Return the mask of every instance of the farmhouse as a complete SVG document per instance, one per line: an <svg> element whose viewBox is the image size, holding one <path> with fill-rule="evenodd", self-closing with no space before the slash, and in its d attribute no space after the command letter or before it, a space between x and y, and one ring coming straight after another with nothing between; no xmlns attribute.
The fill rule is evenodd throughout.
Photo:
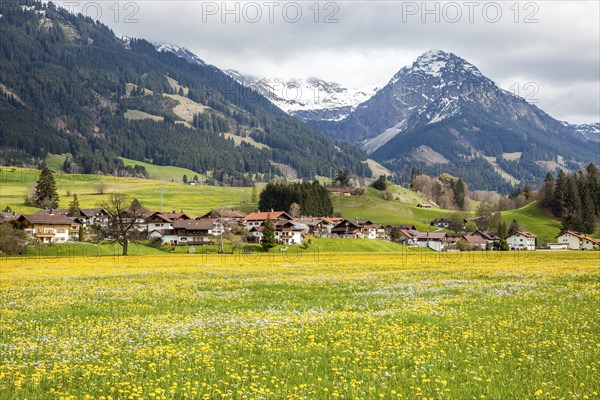
<svg viewBox="0 0 600 400"><path fill-rule="evenodd" d="M292 221L281 221L276 224L275 229L275 236L277 244L301 244L303 239L303 234L308 228L303 224L298 222Z"/></svg>
<svg viewBox="0 0 600 400"><path fill-rule="evenodd" d="M84 209L80 209L80 214L79 218L84 228L91 226L99 226L104 228L108 227L109 219L107 214L104 209L100 208L86 208Z"/></svg>
<svg viewBox="0 0 600 400"><path fill-rule="evenodd" d="M312 235L316 237L325 237L329 235L332 229L335 225L322 218L301 217L299 218L295 218L293 222L297 222L306 226L306 233Z"/></svg>
<svg viewBox="0 0 600 400"><path fill-rule="evenodd" d="M487 242L483 237L476 235L464 235L464 239L466 243L475 249L485 250L486 248Z"/></svg>
<svg viewBox="0 0 600 400"><path fill-rule="evenodd" d="M287 213L283 211L271 211L269 212L257 212L249 214L242 219L248 231L254 227L262 226L267 219L271 219L275 224L279 221L290 221L294 219Z"/></svg>
<svg viewBox="0 0 600 400"><path fill-rule="evenodd" d="M556 237L557 241L562 244L566 243L569 249L576 250L596 250L600 249L600 239L595 239L578 232L574 231L567 231Z"/></svg>
<svg viewBox="0 0 600 400"><path fill-rule="evenodd" d="M386 239L386 231L384 226L374 223L369 220L349 219L344 219L331 229L331 234L339 237L352 238Z"/></svg>
<svg viewBox="0 0 600 400"><path fill-rule="evenodd" d="M221 234L225 227L222 223L214 219L206 219L198 220L186 219L188 220L180 219L172 222L172 229L167 229L160 231L154 230L149 236L152 238L160 238L163 244L170 243L175 246L190 245L203 245L210 244L213 237Z"/></svg>
<svg viewBox="0 0 600 400"><path fill-rule="evenodd" d="M507 238L506 240L511 250L535 250L536 244L536 238L537 236L525 231L519 231L512 235Z"/></svg>
<svg viewBox="0 0 600 400"><path fill-rule="evenodd" d="M25 215L20 216L17 220L23 230L32 238L42 243L63 243L68 241L72 238L78 236L79 226L81 225L75 218L74 220L62 214L33 214Z"/></svg>
<svg viewBox="0 0 600 400"><path fill-rule="evenodd" d="M484 231L476 230L475 232L470 235L473 236L478 236L482 238L488 245L492 246L495 242L499 244L501 240L501 239L496 233L489 231Z"/></svg>
<svg viewBox="0 0 600 400"><path fill-rule="evenodd" d="M145 218L145 222L147 225L147 230L150 234L154 231L169 230L173 228L172 225L174 221L185 220L190 220L190 217L184 213L180 212L173 212L175 211L166 213L160 212L154 212L149 216Z"/></svg>
<svg viewBox="0 0 600 400"><path fill-rule="evenodd" d="M400 233L401 233L400 237L398 241L400 243L402 243L408 246L414 246L418 244L417 239L417 237L419 233L416 229L400 229Z"/></svg>
<svg viewBox="0 0 600 400"><path fill-rule="evenodd" d="M442 251L446 247L446 243L447 235L445 232L418 232L416 236L416 242L419 247L428 247L436 251Z"/></svg>

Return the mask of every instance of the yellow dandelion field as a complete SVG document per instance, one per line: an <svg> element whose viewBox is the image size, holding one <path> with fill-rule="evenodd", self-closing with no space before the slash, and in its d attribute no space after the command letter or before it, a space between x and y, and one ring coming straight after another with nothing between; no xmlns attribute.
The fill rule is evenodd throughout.
<svg viewBox="0 0 600 400"><path fill-rule="evenodd" d="M465 253L461 254L414 253L397 254L330 254L194 255L110 257L20 258L0 260L0 399L458 399L599 399L600 383L600 252Z"/></svg>

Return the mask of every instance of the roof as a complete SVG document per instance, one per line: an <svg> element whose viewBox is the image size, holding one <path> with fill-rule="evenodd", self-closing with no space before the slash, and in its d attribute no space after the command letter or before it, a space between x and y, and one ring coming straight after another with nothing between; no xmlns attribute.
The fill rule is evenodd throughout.
<svg viewBox="0 0 600 400"><path fill-rule="evenodd" d="M295 218L294 221L295 222L301 223L307 226L312 227L316 226L323 222L323 219L312 218L308 219L304 218Z"/></svg>
<svg viewBox="0 0 600 400"><path fill-rule="evenodd" d="M446 237L446 233L444 232L418 232L416 236L418 240L424 239L429 240L440 240Z"/></svg>
<svg viewBox="0 0 600 400"><path fill-rule="evenodd" d="M147 221L156 218L165 222L171 223L172 221L173 223L173 219L169 218L166 214L158 212L156 212L146 218Z"/></svg>
<svg viewBox="0 0 600 400"><path fill-rule="evenodd" d="M400 231L402 234L404 236L409 239L411 239L415 237L419 234L419 232L415 230L404 229L400 229Z"/></svg>
<svg viewBox="0 0 600 400"><path fill-rule="evenodd" d="M218 218L241 219L247 216L245 213L239 210L217 209L212 209L212 210L201 216L197 219Z"/></svg>
<svg viewBox="0 0 600 400"><path fill-rule="evenodd" d="M100 213L105 213L105 211L101 208L87 208L83 209L80 209L81 214L86 217L91 217L95 216Z"/></svg>
<svg viewBox="0 0 600 400"><path fill-rule="evenodd" d="M537 236L533 234L526 231L519 231L514 234L509 236L523 236L527 238L536 238Z"/></svg>
<svg viewBox="0 0 600 400"><path fill-rule="evenodd" d="M557 238L566 234L569 234L576 237L580 239L589 241L593 243L600 244L600 239L592 238L586 235L579 232L573 231L567 231L557 236Z"/></svg>
<svg viewBox="0 0 600 400"><path fill-rule="evenodd" d="M27 220L31 224L35 225L36 224L66 225L70 225L74 222L70 218L65 215L61 214L45 214L24 214L17 219L20 221Z"/></svg>
<svg viewBox="0 0 600 400"><path fill-rule="evenodd" d="M495 232L487 231L477 231L473 233L475 234L473 235L481 235L484 239L493 241L496 240L500 240L500 239Z"/></svg>
<svg viewBox="0 0 600 400"><path fill-rule="evenodd" d="M301 231L305 229L306 229L306 225L302 223L295 221L286 221L284 222L278 222L275 227L276 230L281 230L289 228L293 230Z"/></svg>
<svg viewBox="0 0 600 400"><path fill-rule="evenodd" d="M173 229L197 230L210 230L214 228L216 220L212 219L202 219L198 220L178 220L174 221L172 225Z"/></svg>
<svg viewBox="0 0 600 400"><path fill-rule="evenodd" d="M486 240L480 236L476 235L465 235L464 238L465 241L472 244L486 244Z"/></svg>
<svg viewBox="0 0 600 400"><path fill-rule="evenodd" d="M18 217L22 214L18 214L13 212L0 212L0 222L9 221L18 219Z"/></svg>
<svg viewBox="0 0 600 400"><path fill-rule="evenodd" d="M47 214L45 215L54 214L60 214L65 215L69 213L69 210L67 209L60 209L44 208L46 209L42 209L35 212L35 215L40 215Z"/></svg>
<svg viewBox="0 0 600 400"><path fill-rule="evenodd" d="M272 211L268 212L257 212L246 215L242 220L249 221L263 221L267 219L284 219L291 220L293 219L290 215L283 211Z"/></svg>

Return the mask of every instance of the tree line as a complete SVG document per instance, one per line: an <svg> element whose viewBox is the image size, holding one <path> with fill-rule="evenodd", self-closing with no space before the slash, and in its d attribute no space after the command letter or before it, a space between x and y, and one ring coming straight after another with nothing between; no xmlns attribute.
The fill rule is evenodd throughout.
<svg viewBox="0 0 600 400"><path fill-rule="evenodd" d="M541 189L540 205L562 220L562 231L573 230L590 234L595 231L596 221L600 213L600 174L597 167L591 162L585 170L569 174L560 169L555 179L552 173L548 173Z"/></svg>
<svg viewBox="0 0 600 400"><path fill-rule="evenodd" d="M260 211L266 212L270 210L291 212L292 216L298 216L302 215L311 216L331 216L333 213L333 207L326 188L317 181L310 183L295 183L291 184L277 183L268 183L260 195L258 206Z"/></svg>

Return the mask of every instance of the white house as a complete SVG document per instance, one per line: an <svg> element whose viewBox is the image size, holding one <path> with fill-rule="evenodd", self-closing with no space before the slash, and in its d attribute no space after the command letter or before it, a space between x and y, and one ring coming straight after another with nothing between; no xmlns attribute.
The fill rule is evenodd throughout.
<svg viewBox="0 0 600 400"><path fill-rule="evenodd" d="M217 220L211 219L204 219L200 220L177 220L172 222L172 229L150 231L149 238L160 238L163 244L169 243L175 246L188 245L205 245L211 243L213 237L220 235L223 229L223 224Z"/></svg>
<svg viewBox="0 0 600 400"><path fill-rule="evenodd" d="M283 222L279 222L275 227L275 236L277 244L301 244L303 239L303 234L307 229L306 225L298 222L290 221Z"/></svg>
<svg viewBox="0 0 600 400"><path fill-rule="evenodd" d="M84 208L80 210L80 216L79 218L85 229L89 226L99 226L103 228L108 227L109 219L107 213L101 208Z"/></svg>
<svg viewBox="0 0 600 400"><path fill-rule="evenodd" d="M506 240L511 250L535 250L536 244L536 238L537 236L525 231L520 231L508 237Z"/></svg>
<svg viewBox="0 0 600 400"><path fill-rule="evenodd" d="M447 234L444 232L418 232L416 236L416 242L419 247L427 247L432 249L436 251L441 251L445 248L447 240Z"/></svg>
<svg viewBox="0 0 600 400"><path fill-rule="evenodd" d="M600 239L591 238L581 233L574 231L567 231L557 237L558 243L564 244L566 243L570 249L575 250L595 250L600 249Z"/></svg>

